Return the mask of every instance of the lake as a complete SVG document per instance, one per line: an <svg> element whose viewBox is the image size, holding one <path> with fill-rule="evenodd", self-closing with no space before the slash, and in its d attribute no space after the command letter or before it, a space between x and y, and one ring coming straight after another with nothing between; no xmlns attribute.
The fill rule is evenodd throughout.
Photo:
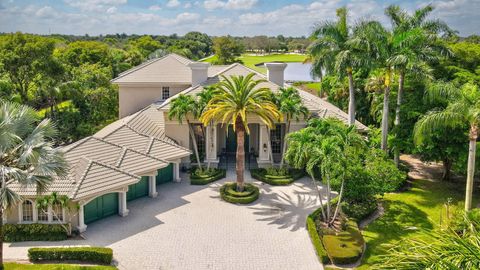
<svg viewBox="0 0 480 270"><path fill-rule="evenodd" d="M284 80L287 81L320 81L317 79L312 78L310 73L311 67L311 63L305 63L305 64L298 62L289 62L291 63L287 63L286 62L287 66L284 72ZM263 63L255 65L258 66L263 67Z"/></svg>

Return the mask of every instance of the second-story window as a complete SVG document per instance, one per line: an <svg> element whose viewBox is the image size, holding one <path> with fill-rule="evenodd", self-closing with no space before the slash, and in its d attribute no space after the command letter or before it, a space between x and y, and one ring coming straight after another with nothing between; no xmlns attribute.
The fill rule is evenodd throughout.
<svg viewBox="0 0 480 270"><path fill-rule="evenodd" d="M169 98L170 96L170 91L169 87L162 87L162 99L165 100Z"/></svg>

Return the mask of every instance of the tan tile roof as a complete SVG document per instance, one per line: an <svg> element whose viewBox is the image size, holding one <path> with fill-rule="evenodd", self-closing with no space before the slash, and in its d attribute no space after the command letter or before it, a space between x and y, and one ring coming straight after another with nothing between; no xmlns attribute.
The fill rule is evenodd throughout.
<svg viewBox="0 0 480 270"><path fill-rule="evenodd" d="M133 68L122 73L110 82L119 84L126 83L174 83L191 84L191 70L187 65L193 61L176 54L167 54L169 55L146 62L139 66Z"/></svg>
<svg viewBox="0 0 480 270"><path fill-rule="evenodd" d="M69 195L70 198L74 200L79 200L85 198L91 197L97 194L100 194L136 183L140 180L140 176L135 175L121 170L114 166L110 165L86 158L81 158L75 171L75 182L73 183L74 187Z"/></svg>

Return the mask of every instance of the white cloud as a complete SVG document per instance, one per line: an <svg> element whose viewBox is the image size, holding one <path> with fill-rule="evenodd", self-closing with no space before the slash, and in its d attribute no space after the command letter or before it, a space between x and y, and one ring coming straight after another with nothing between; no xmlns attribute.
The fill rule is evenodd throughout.
<svg viewBox="0 0 480 270"><path fill-rule="evenodd" d="M112 14L117 12L117 8L115 7L111 7L106 10L106 11L108 14Z"/></svg>
<svg viewBox="0 0 480 270"><path fill-rule="evenodd" d="M188 8L192 7L192 4L189 2L188 2L184 4L184 8Z"/></svg>
<svg viewBox="0 0 480 270"><path fill-rule="evenodd" d="M255 6L258 1L259 0L230 0L226 1L216 0L205 0L203 4L205 9L210 10L218 9L222 8L230 10L246 10L250 9L254 6Z"/></svg>
<svg viewBox="0 0 480 270"><path fill-rule="evenodd" d="M180 6L181 2L180 4L179 0L169 0L166 5L167 7L172 8Z"/></svg>
<svg viewBox="0 0 480 270"><path fill-rule="evenodd" d="M48 6L44 6L36 11L35 15L38 17L43 18L52 18L57 16L58 14L52 7Z"/></svg>
<svg viewBox="0 0 480 270"><path fill-rule="evenodd" d="M148 9L152 11L156 11L161 10L161 7L158 5L153 5L148 8Z"/></svg>
<svg viewBox="0 0 480 270"><path fill-rule="evenodd" d="M83 11L88 11L92 12L93 11L98 12L105 11L112 7L122 5L127 3L127 0L84 0L80 1L72 0L64 0L64 2L71 6L79 9Z"/></svg>

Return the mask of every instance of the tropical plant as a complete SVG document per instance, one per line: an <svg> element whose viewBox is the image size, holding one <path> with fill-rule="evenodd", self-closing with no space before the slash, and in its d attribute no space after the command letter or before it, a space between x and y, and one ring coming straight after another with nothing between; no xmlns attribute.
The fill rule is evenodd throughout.
<svg viewBox="0 0 480 270"><path fill-rule="evenodd" d="M15 185L23 187L35 187L38 193L44 192L55 177L66 177L68 170L68 166L59 149L54 149L51 140L56 134L56 130L53 124L47 118L38 123L37 112L26 106L13 103L0 101L0 178L1 182L0 191L0 229L2 225L2 219L4 211L22 200L21 196L14 191L11 187ZM3 237L0 235L0 258L1 268L3 268Z"/></svg>
<svg viewBox="0 0 480 270"><path fill-rule="evenodd" d="M53 194L37 197L36 202L36 206L38 210L43 212L43 214L48 215L48 209L50 208L54 220L63 221L63 212L64 210L70 221L66 223L61 222L60 225L66 231L67 235L72 235L72 230L71 223L72 219L78 215L79 211L79 205L75 203L76 207L72 207L70 198L65 195L60 195L55 192L51 193ZM57 205L61 206L60 209L54 207Z"/></svg>
<svg viewBox="0 0 480 270"><path fill-rule="evenodd" d="M194 149L195 156L199 169L202 170L202 166L201 161L199 154L197 141L192 127L190 122L189 117L194 116L198 110L197 103L193 97L189 95L183 94L179 94L178 97L174 98L171 103L171 107L169 111L168 116L170 120L176 118L181 125L184 119L187 124L190 136Z"/></svg>
<svg viewBox="0 0 480 270"><path fill-rule="evenodd" d="M314 41L309 47L309 52L314 60L313 62L318 64L322 67L325 67L327 73L333 73L335 70L341 76L347 76L349 84L349 103L348 107L349 121L352 126L355 122L355 97L353 73L354 69L365 65L368 58L360 57L359 52L347 42L352 38L351 31L358 26L349 27L347 23L347 9L344 7L337 10L337 21L327 21L316 25L311 37Z"/></svg>
<svg viewBox="0 0 480 270"><path fill-rule="evenodd" d="M294 118L297 122L302 115L304 120L308 117L309 113L308 109L304 106L301 98L298 92L298 90L292 87L286 88L280 88L279 92L274 95L275 102L281 113L285 116L286 120L286 134L290 133L291 122ZM282 169L284 165L284 155L286 151L287 147L287 142L288 141L284 140L281 155L282 155L280 165Z"/></svg>
<svg viewBox="0 0 480 270"><path fill-rule="evenodd" d="M439 20L427 20L428 15L434 10L433 5L428 5L422 8L415 10L412 15L409 14L396 5L392 5L386 8L385 13L390 19L392 26L392 33L393 37L392 42L394 46L392 53L387 62L394 67L398 74L398 91L394 125L398 128L400 124L400 119L406 72L412 72L412 74L421 75L428 69L427 64L433 63L439 61L439 54L449 55L450 53L437 39L438 34L443 33L450 33L452 32L445 23ZM398 166L400 149L396 148L394 159Z"/></svg>
<svg viewBox="0 0 480 270"><path fill-rule="evenodd" d="M456 128L465 126L469 126L469 153L468 157L466 189L465 206L465 210L468 211L472 208L472 197L473 181L475 170L475 163L476 143L478 136L478 130L480 126L480 92L477 85L470 84L466 84L459 89L450 83L439 82L431 85L427 90L425 98L432 101L440 100L449 102L445 109L430 112L424 116L416 123L414 131L415 139L417 144L421 144L423 139L439 129Z"/></svg>
<svg viewBox="0 0 480 270"><path fill-rule="evenodd" d="M480 232L476 230L480 225L478 220L471 219L468 215L464 215L465 230L457 231L453 228L442 229L438 229L432 232L423 232L427 237L421 237L411 238L391 246L389 252L381 257L381 261L374 266L374 269L430 269L434 270L447 269L480 269L480 257L478 253L480 249Z"/></svg>
<svg viewBox="0 0 480 270"><path fill-rule="evenodd" d="M271 95L271 89L259 86L260 83L265 82L265 80L254 80L255 73L251 73L245 76L233 76L229 77L221 76L222 80L216 85L212 99L209 102L206 109L200 117L200 121L206 126L212 122L227 125L232 124L234 132L236 133L237 139L236 164L237 184L237 189L242 192L244 185L244 176L245 158L244 147L245 133L249 134L248 121L247 117L253 115L258 116L267 127L272 128L276 121L281 121L283 118L277 107L272 100Z"/></svg>
<svg viewBox="0 0 480 270"><path fill-rule="evenodd" d="M285 157L289 164L296 168L306 168L307 173L310 175L320 201L320 205L323 221L328 228L334 226L340 210L342 198L344 192L345 174L348 163L346 151L356 151L356 146L364 144L364 142L360 135L355 131L355 126L346 126L338 120L330 118L325 120L315 119L310 120L308 127L289 134L288 139L289 146ZM340 189L335 210L332 209L331 194L332 188L332 181L340 181ZM319 189L315 177L319 172L326 185L325 194ZM324 208L322 200L326 197L326 207Z"/></svg>

